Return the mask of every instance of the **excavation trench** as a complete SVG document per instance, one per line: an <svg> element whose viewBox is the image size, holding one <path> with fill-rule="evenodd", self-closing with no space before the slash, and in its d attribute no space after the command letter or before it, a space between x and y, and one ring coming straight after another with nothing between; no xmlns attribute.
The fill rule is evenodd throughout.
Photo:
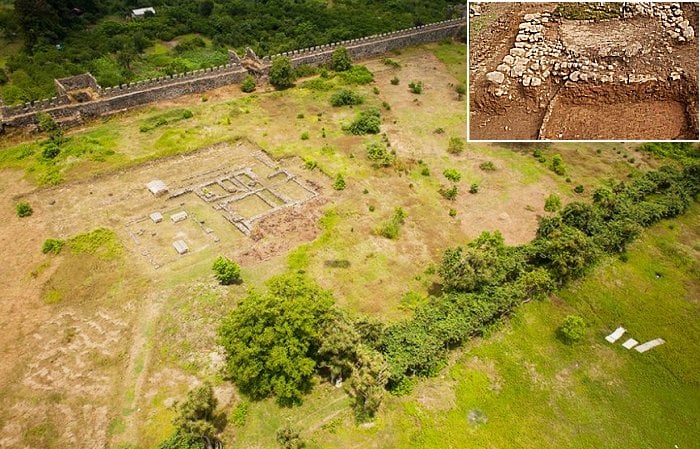
<svg viewBox="0 0 700 449"><path fill-rule="evenodd" d="M697 81L683 76L680 80L668 81L652 80L626 84L603 84L569 83L554 95L543 118L538 135L539 139L575 140L584 139L670 140L675 139L698 140L698 118Z"/></svg>

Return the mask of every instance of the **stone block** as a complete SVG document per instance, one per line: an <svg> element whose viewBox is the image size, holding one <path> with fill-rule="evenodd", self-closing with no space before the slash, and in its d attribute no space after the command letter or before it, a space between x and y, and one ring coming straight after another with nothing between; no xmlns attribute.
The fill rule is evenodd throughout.
<svg viewBox="0 0 700 449"><path fill-rule="evenodd" d="M171 220L173 223L177 223L184 220L188 218L188 215L186 211L182 211L171 215Z"/></svg>

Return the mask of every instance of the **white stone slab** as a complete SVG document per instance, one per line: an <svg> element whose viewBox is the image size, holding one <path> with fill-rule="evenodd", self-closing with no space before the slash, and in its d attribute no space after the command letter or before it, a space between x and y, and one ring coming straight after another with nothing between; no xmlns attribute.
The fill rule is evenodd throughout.
<svg viewBox="0 0 700 449"><path fill-rule="evenodd" d="M187 212L183 211L171 215L171 219L173 223L176 223L185 220L188 216Z"/></svg>
<svg viewBox="0 0 700 449"><path fill-rule="evenodd" d="M657 346L661 345L665 343L665 340L661 339L662 338L658 338L653 340L652 340L642 344L636 347L635 350L641 353L645 352Z"/></svg>
<svg viewBox="0 0 700 449"><path fill-rule="evenodd" d="M153 180L146 184L146 186L151 193L156 196L160 196L168 192L168 187L163 181L159 180Z"/></svg>
<svg viewBox="0 0 700 449"><path fill-rule="evenodd" d="M159 212L155 212L149 215L149 216L151 220L155 223L160 223L163 219L163 215Z"/></svg>
<svg viewBox="0 0 700 449"><path fill-rule="evenodd" d="M178 254L182 255L188 252L188 247L186 243L182 240L178 240L173 243L173 246L178 253Z"/></svg>
<svg viewBox="0 0 700 449"><path fill-rule="evenodd" d="M622 345L625 348L629 350L636 346L638 343L638 341L632 338L627 339Z"/></svg>
<svg viewBox="0 0 700 449"><path fill-rule="evenodd" d="M614 332L604 338L608 341L608 342L613 343L617 341L625 332L627 330L622 327L618 327Z"/></svg>

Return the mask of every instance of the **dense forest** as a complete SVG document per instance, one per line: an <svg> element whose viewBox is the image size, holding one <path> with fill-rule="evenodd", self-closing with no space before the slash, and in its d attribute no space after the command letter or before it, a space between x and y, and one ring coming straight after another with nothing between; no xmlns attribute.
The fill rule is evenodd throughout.
<svg viewBox="0 0 700 449"><path fill-rule="evenodd" d="M261 55L265 55L419 25L460 16L459 0L335 0L156 0L149 2L137 0L0 0L0 92L7 105L54 96L53 79L90 71L105 86L227 63L227 48L243 50L247 45ZM157 14L139 18L130 18L131 8L153 6Z"/></svg>

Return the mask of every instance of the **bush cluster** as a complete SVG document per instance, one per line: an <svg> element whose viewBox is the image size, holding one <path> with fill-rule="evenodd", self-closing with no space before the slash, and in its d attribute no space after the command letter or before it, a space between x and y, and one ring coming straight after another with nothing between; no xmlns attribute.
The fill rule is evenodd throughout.
<svg viewBox="0 0 700 449"><path fill-rule="evenodd" d="M373 161L375 166L384 167L388 167L392 165L396 158L394 154L391 153L385 145L380 142L372 142L367 145L367 158Z"/></svg>
<svg viewBox="0 0 700 449"><path fill-rule="evenodd" d="M489 326L524 301L541 298L570 280L581 276L604 254L621 254L643 227L683 213L700 191L700 164L692 161L681 168L663 167L640 176L628 183L618 183L596 189L592 203L573 202L567 205L554 216L540 219L536 238L528 244L519 246L506 246L499 233L484 233L476 240L463 247L448 248L445 252L438 271L442 279L444 294L416 308L414 318L390 325L382 335L380 349L389 365L390 375L388 386L395 391L403 391L410 382L407 376L427 376L435 374L445 363L447 350L486 330ZM578 317L567 317L558 333L567 343L583 339L585 324Z"/></svg>
<svg viewBox="0 0 700 449"><path fill-rule="evenodd" d="M240 267L233 261L225 257L221 256L214 261L212 268L216 278L220 284L227 285L238 284L242 282L240 274Z"/></svg>
<svg viewBox="0 0 700 449"><path fill-rule="evenodd" d="M399 233L401 225L403 225L407 214L402 208L398 207L395 210L393 215L391 219L378 228L377 233L382 236L389 239L394 240L398 238Z"/></svg>
<svg viewBox="0 0 700 449"><path fill-rule="evenodd" d="M345 132L355 135L374 134L378 134L380 131L381 119L381 115L379 110L375 108L370 108L359 113L353 122L347 126L343 128Z"/></svg>
<svg viewBox="0 0 700 449"><path fill-rule="evenodd" d="M334 92L330 99L331 106L337 107L349 105L358 105L364 103L364 98L358 93L348 89L344 89Z"/></svg>

